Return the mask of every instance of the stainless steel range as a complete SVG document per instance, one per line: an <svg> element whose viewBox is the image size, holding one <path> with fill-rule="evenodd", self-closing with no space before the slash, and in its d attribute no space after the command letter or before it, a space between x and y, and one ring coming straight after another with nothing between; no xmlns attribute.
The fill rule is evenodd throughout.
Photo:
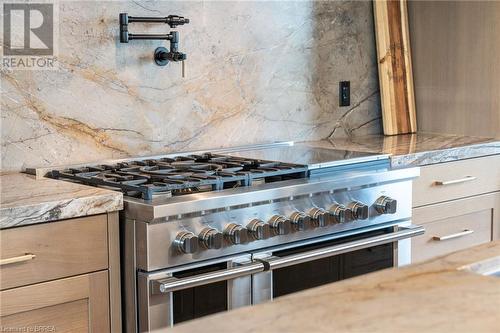
<svg viewBox="0 0 500 333"><path fill-rule="evenodd" d="M174 155L51 171L53 177L121 190L125 195L125 208L121 218L121 232L124 314L124 326L128 332L142 332L166 327L188 320L217 312L262 302L294 292L389 267L410 263L410 238L424 232L422 227L411 225L411 201L412 179L419 175L418 168L390 170L387 156L277 144L220 152Z"/></svg>

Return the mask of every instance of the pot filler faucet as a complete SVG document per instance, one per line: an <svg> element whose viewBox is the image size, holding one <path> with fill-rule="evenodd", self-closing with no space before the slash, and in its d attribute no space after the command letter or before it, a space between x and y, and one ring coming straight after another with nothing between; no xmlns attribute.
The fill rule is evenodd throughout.
<svg viewBox="0 0 500 333"><path fill-rule="evenodd" d="M120 13L119 17L120 25L120 43L127 43L131 40L168 40L170 43L170 50L168 50L164 47L158 47L154 52L154 60L157 65L164 66L171 62L182 62L182 77L184 77L185 70L184 63L187 57L186 54L179 51L179 33L176 31L172 31L167 34L133 34L128 32L128 24L133 22L150 23L166 23L172 28L189 23L189 19L175 15L170 15L166 17L136 17L130 16L126 13Z"/></svg>

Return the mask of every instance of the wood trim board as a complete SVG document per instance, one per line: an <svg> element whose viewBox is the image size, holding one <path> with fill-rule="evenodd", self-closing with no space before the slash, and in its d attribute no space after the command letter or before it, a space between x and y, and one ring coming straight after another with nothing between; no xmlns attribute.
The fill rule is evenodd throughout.
<svg viewBox="0 0 500 333"><path fill-rule="evenodd" d="M379 79L384 135L392 135L412 133L417 131L415 102L409 33L407 4L406 0L373 0L374 16L377 51L377 58L379 73Z"/></svg>

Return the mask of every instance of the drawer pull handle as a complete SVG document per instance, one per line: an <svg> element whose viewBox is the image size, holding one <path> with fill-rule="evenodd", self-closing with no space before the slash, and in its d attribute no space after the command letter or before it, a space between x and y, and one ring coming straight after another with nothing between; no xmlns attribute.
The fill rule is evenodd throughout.
<svg viewBox="0 0 500 333"><path fill-rule="evenodd" d="M441 241L448 240L461 237L474 233L474 230L468 229L464 229L463 231L456 233L444 236L433 236L432 239L437 241Z"/></svg>
<svg viewBox="0 0 500 333"><path fill-rule="evenodd" d="M466 176L466 177L459 179L452 180L448 181L435 181L435 184L439 186L442 186L456 184L472 181L477 179L477 177L471 176Z"/></svg>
<svg viewBox="0 0 500 333"><path fill-rule="evenodd" d="M26 254L21 256L3 259L0 259L0 266L6 265L9 264L18 263L28 261L36 258L36 255L28 253Z"/></svg>

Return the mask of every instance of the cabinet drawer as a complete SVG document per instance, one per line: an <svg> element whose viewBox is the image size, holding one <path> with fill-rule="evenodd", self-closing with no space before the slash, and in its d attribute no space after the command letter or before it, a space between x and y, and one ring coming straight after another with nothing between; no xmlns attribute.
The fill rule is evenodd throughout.
<svg viewBox="0 0 500 333"><path fill-rule="evenodd" d="M486 157L470 159L421 167L421 176L415 180L413 186L413 207L415 207L471 196L500 190L500 155L496 155Z"/></svg>
<svg viewBox="0 0 500 333"><path fill-rule="evenodd" d="M413 209L413 223L425 226L426 231L425 234L412 239L412 261L416 262L488 242L495 238L492 231L499 222L498 210L500 206L500 193L491 193L493 194L482 195L470 198L457 200L445 203L427 206Z"/></svg>
<svg viewBox="0 0 500 333"><path fill-rule="evenodd" d="M1 257L2 263L0 271L0 290L86 273L108 268L107 219L105 214L87 217L3 230L0 232L1 246Z"/></svg>
<svg viewBox="0 0 500 333"><path fill-rule="evenodd" d="M93 273L1 291L0 296L2 300L0 307L0 318L3 330L16 332L110 332L107 271Z"/></svg>

